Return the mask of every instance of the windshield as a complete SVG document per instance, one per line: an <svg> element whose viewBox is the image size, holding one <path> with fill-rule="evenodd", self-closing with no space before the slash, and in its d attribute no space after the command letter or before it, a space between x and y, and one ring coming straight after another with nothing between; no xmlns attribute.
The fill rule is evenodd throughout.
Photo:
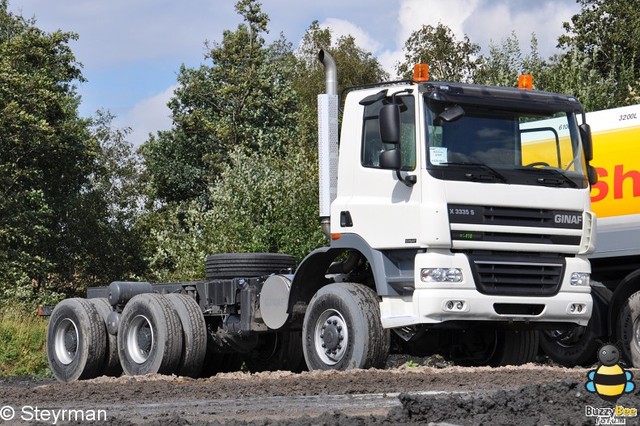
<svg viewBox="0 0 640 426"><path fill-rule="evenodd" d="M426 117L427 122L428 166L429 172L437 178L451 180L472 180L501 183L586 188L588 183L584 172L586 168L575 115L571 112L558 112L543 114L523 111L503 110L472 105L457 105L427 100Z"/></svg>

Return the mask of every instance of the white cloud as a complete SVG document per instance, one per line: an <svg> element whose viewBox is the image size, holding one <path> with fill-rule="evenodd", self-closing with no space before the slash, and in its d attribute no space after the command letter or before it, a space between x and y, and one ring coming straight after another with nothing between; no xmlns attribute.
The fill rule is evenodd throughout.
<svg viewBox="0 0 640 426"><path fill-rule="evenodd" d="M513 30L516 34L526 55L529 51L530 36L535 33L538 43L539 52L544 58L556 53L557 38L563 33L562 23L570 20L571 16L579 11L579 6L575 2L561 1L550 1L536 3L535 7L517 7L509 2L485 1L482 7L478 7L473 16L465 22L465 27L471 40L481 45L486 53L488 47L491 42L499 45L502 40L510 37Z"/></svg>
<svg viewBox="0 0 640 426"><path fill-rule="evenodd" d="M123 116L118 118L114 124L119 127L129 127L133 130L127 139L135 146L139 146L147 140L150 133L154 134L158 131L171 129L172 121L171 112L167 105L177 87L175 84L162 92L139 102Z"/></svg>
<svg viewBox="0 0 640 426"><path fill-rule="evenodd" d="M400 44L405 42L413 31L420 29L424 25L429 25L436 26L439 22L449 27L458 39L462 39L464 35L464 22L473 15L480 0L449 0L445 1L437 0L400 0L400 6L398 15L398 19L400 24L400 29L397 35Z"/></svg>
<svg viewBox="0 0 640 426"><path fill-rule="evenodd" d="M334 41L340 37L350 35L354 37L357 46L367 51L375 53L382 47L381 43L375 39L366 31L352 22L346 20L334 18L329 18L320 23L320 27L323 28L327 27L331 29L332 33L332 37Z"/></svg>

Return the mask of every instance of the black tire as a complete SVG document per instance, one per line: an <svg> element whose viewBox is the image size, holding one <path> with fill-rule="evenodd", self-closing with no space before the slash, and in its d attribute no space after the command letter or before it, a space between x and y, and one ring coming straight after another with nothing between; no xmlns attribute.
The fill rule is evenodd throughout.
<svg viewBox="0 0 640 426"><path fill-rule="evenodd" d="M112 308L107 298L93 298L88 300L96 309L102 319L105 328L106 338L106 348L105 353L104 368L101 374L107 376L116 377L120 376L123 370L120 363L117 346L117 337L108 333L106 327L108 315L112 312Z"/></svg>
<svg viewBox="0 0 640 426"><path fill-rule="evenodd" d="M207 256L205 263L205 276L207 280L220 279L227 279L239 277L248 278L280 273L287 270L295 268L296 264L294 257L286 254L274 253L230 253L228 254L218 254Z"/></svg>
<svg viewBox="0 0 640 426"><path fill-rule="evenodd" d="M178 375L196 378L201 372L207 348L207 333L205 320L202 312L197 302L192 298L188 296L180 294L167 294L167 298L177 313L181 321L183 337L183 348L182 353L177 371Z"/></svg>
<svg viewBox="0 0 640 426"><path fill-rule="evenodd" d="M49 320L46 345L49 365L56 379L65 383L81 379L90 379L102 374L106 348L106 328L103 321L95 307L85 299L77 298L64 300L56 305Z"/></svg>
<svg viewBox="0 0 640 426"><path fill-rule="evenodd" d="M321 288L312 298L306 310L303 326L303 352L309 370L344 370L356 368L380 368L384 367L390 349L390 332L382 328L378 296L373 290L361 284L351 283L334 283Z"/></svg>
<svg viewBox="0 0 640 426"><path fill-rule="evenodd" d="M553 361L563 366L571 368L577 366L588 367L594 364L597 360L598 349L602 344L594 332L593 327L594 322L599 320L596 316L595 310L587 326L576 326L567 330L540 330L540 347L545 354Z"/></svg>
<svg viewBox="0 0 640 426"><path fill-rule="evenodd" d="M282 371L290 371L298 373L305 370L306 368L302 346L302 336L301 331L265 333L261 335L259 344L256 348L244 356L244 362L249 372Z"/></svg>
<svg viewBox="0 0 640 426"><path fill-rule="evenodd" d="M535 361L539 346L539 334L536 330L516 331L507 330L499 333L499 338L502 342L495 355L490 361L490 366L521 365Z"/></svg>
<svg viewBox="0 0 640 426"><path fill-rule="evenodd" d="M621 347L623 358L627 364L639 369L640 365L640 291L632 294L625 302L618 316L616 324L616 335Z"/></svg>
<svg viewBox="0 0 640 426"><path fill-rule="evenodd" d="M126 305L122 313L117 337L120 362L125 373L129 375L140 375L153 373L172 374L176 372L179 365L183 342L181 322L176 312L169 301L163 296L153 293L135 295Z"/></svg>
<svg viewBox="0 0 640 426"><path fill-rule="evenodd" d="M209 377L214 376L219 373L226 373L239 371L241 369L243 362L243 357L237 353L220 352L219 348L209 332L207 334L207 348L203 368L200 375L202 377Z"/></svg>
<svg viewBox="0 0 640 426"><path fill-rule="evenodd" d="M490 366L494 367L510 365L521 365L534 361L538 351L539 343L538 331L532 330L522 331L504 330L479 329L475 330L467 330L459 332L458 336L460 336L458 352L451 357L456 364L463 366Z"/></svg>

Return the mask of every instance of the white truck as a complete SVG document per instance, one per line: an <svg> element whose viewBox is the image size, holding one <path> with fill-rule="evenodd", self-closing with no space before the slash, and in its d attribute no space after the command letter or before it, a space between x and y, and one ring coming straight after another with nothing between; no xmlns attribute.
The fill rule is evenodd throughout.
<svg viewBox="0 0 640 426"><path fill-rule="evenodd" d="M593 133L593 148L598 181L592 186L591 195L593 209L597 217L596 251L589 256L592 267L592 293L594 301L593 315L588 327L571 327L543 332L540 345L553 359L567 366L593 364L596 360L596 352L599 346L608 341L619 346L626 362L635 367L640 367L640 104L625 107L588 113L587 118Z"/></svg>
<svg viewBox="0 0 640 426"><path fill-rule="evenodd" d="M243 361L249 370L370 368L384 366L393 339L402 347L445 353L461 363L493 365L519 364L531 361L538 351L538 330L587 325L592 313L589 254L594 251L595 220L590 208L589 190L596 171L588 164L592 157L590 133L581 104L573 97L530 90L427 81L423 67L418 67L413 81L383 83L350 90L344 101L341 134L338 130L337 70L331 56L324 50L318 55L326 70L327 93L319 95L320 216L331 245L313 251L295 267L294 259L284 254L218 254L207 257L204 281L166 284L115 282L106 287L89 289L87 298L65 299L53 309L47 332L47 353L52 372L62 382L102 375L160 373L199 376L238 368Z"/></svg>

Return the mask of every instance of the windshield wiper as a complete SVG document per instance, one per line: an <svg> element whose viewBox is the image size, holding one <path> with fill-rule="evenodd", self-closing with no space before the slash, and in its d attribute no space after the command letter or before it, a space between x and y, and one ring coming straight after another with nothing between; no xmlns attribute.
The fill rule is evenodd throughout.
<svg viewBox="0 0 640 426"><path fill-rule="evenodd" d="M450 165L454 166L475 167L480 168L488 172L489 172L490 176L482 175L481 174L465 173L465 178L473 181L484 180L488 178L494 178L491 180L497 180L503 183L507 183L507 179L500 173L491 167L487 165L482 163L464 162L446 162L442 163L439 163L439 165Z"/></svg>
<svg viewBox="0 0 640 426"><path fill-rule="evenodd" d="M559 186L564 183L568 184L571 188L577 188L578 184L572 179L557 169L551 168L546 168L542 169L539 169L540 171L552 174L556 177L550 178L539 177L539 178L535 180L544 185L555 185ZM561 179L556 179L557 177Z"/></svg>
<svg viewBox="0 0 640 426"><path fill-rule="evenodd" d="M540 168L530 168L527 167L519 169L520 170L533 171L550 175L553 175L553 177L539 177L535 180L540 184L545 185L549 185L560 186L566 184L573 188L578 188L578 184L558 169L550 167Z"/></svg>

